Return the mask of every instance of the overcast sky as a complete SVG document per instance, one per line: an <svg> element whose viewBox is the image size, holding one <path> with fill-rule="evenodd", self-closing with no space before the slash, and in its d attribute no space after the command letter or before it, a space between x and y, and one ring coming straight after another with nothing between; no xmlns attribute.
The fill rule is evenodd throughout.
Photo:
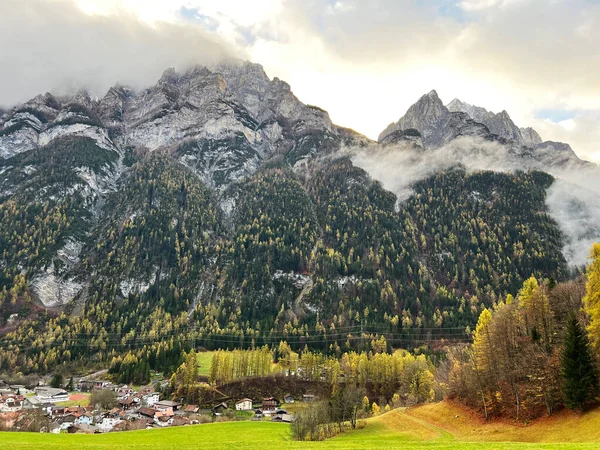
<svg viewBox="0 0 600 450"><path fill-rule="evenodd" d="M153 84L167 66L182 68L192 63L207 63L226 54L262 63L269 76L287 80L300 100L327 109L335 123L356 129L374 139L388 123L395 121L423 94L435 88L446 104L455 97L497 112L505 109L519 126L534 126L544 139L568 142L582 158L600 160L600 0L218 0L0 0L0 105L9 106L46 91L85 86L100 94L117 82L141 86Z"/></svg>

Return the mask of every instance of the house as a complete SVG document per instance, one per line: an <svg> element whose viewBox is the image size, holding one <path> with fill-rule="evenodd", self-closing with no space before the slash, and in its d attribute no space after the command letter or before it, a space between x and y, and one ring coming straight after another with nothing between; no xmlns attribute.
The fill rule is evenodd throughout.
<svg viewBox="0 0 600 450"><path fill-rule="evenodd" d="M91 425L93 421L93 416L87 412L82 414L78 413L72 415L76 417L75 424L76 425Z"/></svg>
<svg viewBox="0 0 600 450"><path fill-rule="evenodd" d="M35 387L35 393L38 400L42 402L53 402L55 403L60 402L64 402L69 400L69 396L68 392L62 389L45 386Z"/></svg>
<svg viewBox="0 0 600 450"><path fill-rule="evenodd" d="M189 418L181 416L177 416L173 418L172 423L173 426L179 426L188 425L191 423L190 422Z"/></svg>
<svg viewBox="0 0 600 450"><path fill-rule="evenodd" d="M214 406L212 409L212 413L216 416L221 416L228 408L227 404L224 402Z"/></svg>
<svg viewBox="0 0 600 450"><path fill-rule="evenodd" d="M52 414L52 410L55 406L55 404L53 403L46 403L48 402L40 403L34 403L32 402L33 407L37 408L42 411L43 414L46 415L50 416ZM29 399L30 401L34 398L32 397L33 398Z"/></svg>
<svg viewBox="0 0 600 450"><path fill-rule="evenodd" d="M52 407L50 411L50 415L53 417L62 416L66 414L66 409L65 407L55 406L53 407Z"/></svg>
<svg viewBox="0 0 600 450"><path fill-rule="evenodd" d="M10 390L18 394L23 395L29 394L33 392L29 390L23 385L19 385L13 384L15 385L10 385Z"/></svg>
<svg viewBox="0 0 600 450"><path fill-rule="evenodd" d="M101 422L97 424L99 430L103 432L107 432L112 431L114 427L118 424L122 422L122 420L117 416L115 416L111 414L107 414L103 417Z"/></svg>
<svg viewBox="0 0 600 450"><path fill-rule="evenodd" d="M294 403L294 397L293 395L288 393L289 394L285 394L284 399L284 401L286 404L290 404Z"/></svg>
<svg viewBox="0 0 600 450"><path fill-rule="evenodd" d="M160 411L171 409L173 412L179 409L184 405L181 403L175 402L167 400L161 400L163 401L156 402L154 405L157 410Z"/></svg>
<svg viewBox="0 0 600 450"><path fill-rule="evenodd" d="M260 409L256 409L254 412L254 416L252 420L258 420L258 421L262 420L263 416L264 415L262 410Z"/></svg>
<svg viewBox="0 0 600 450"><path fill-rule="evenodd" d="M184 412L189 414L193 414L198 413L199 409L199 406L197 405L188 405L184 408Z"/></svg>
<svg viewBox="0 0 600 450"><path fill-rule="evenodd" d="M86 392L98 389L110 388L113 384L109 381L101 380L86 380L82 379L78 381L77 387L79 391Z"/></svg>
<svg viewBox="0 0 600 450"><path fill-rule="evenodd" d="M77 406L73 407L66 407L65 410L65 414L77 414L79 415L84 414L87 412L86 408L80 406Z"/></svg>
<svg viewBox="0 0 600 450"><path fill-rule="evenodd" d="M19 395L11 393L6 394L0 394L0 411L5 412L11 412L20 411L25 405L25 398L23 395Z"/></svg>
<svg viewBox="0 0 600 450"><path fill-rule="evenodd" d="M141 407L140 409L139 407L138 413L143 416L154 419L155 415L156 415L157 411L156 409L148 407Z"/></svg>
<svg viewBox="0 0 600 450"><path fill-rule="evenodd" d="M151 407L158 403L160 399L160 394L157 392L151 392L142 396L142 403L149 407Z"/></svg>
<svg viewBox="0 0 600 450"><path fill-rule="evenodd" d="M273 422L279 422L290 423L292 422L292 418L290 414L286 413L282 414L276 414L272 419Z"/></svg>
<svg viewBox="0 0 600 450"><path fill-rule="evenodd" d="M245 398L236 402L235 407L236 410L241 411L247 411L252 410L253 407L252 400L247 398Z"/></svg>
<svg viewBox="0 0 600 450"><path fill-rule="evenodd" d="M140 400L132 396L129 396L129 397L119 400L119 405L120 405L122 409L126 410L127 409L133 408L137 406Z"/></svg>
<svg viewBox="0 0 600 450"><path fill-rule="evenodd" d="M315 396L311 394L304 394L303 397L303 401L306 402L314 402L315 398Z"/></svg>
<svg viewBox="0 0 600 450"><path fill-rule="evenodd" d="M262 409L264 413L271 412L276 410L278 405L278 400L273 397L266 397L268 398L263 398L262 407Z"/></svg>
<svg viewBox="0 0 600 450"><path fill-rule="evenodd" d="M76 417L73 415L68 415L58 419L57 423L60 425L60 429L63 430L68 430L71 426L75 425Z"/></svg>
<svg viewBox="0 0 600 450"><path fill-rule="evenodd" d="M170 408L169 410L161 411L156 411L153 421L156 426L164 427L172 425L174 418L174 411Z"/></svg>
<svg viewBox="0 0 600 450"><path fill-rule="evenodd" d="M117 393L117 397L119 400L128 398L134 394L134 390L130 388L125 385L117 390L116 393Z"/></svg>

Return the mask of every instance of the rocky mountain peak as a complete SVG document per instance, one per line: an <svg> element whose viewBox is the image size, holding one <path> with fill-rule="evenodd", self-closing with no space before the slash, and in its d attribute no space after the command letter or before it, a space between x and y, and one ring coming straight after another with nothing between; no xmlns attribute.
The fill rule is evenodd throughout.
<svg viewBox="0 0 600 450"><path fill-rule="evenodd" d="M523 128L520 129L523 139L525 146L532 147L539 144L543 142L543 141L539 134L531 127Z"/></svg>
<svg viewBox="0 0 600 450"><path fill-rule="evenodd" d="M483 108L463 102L458 99L455 99L446 106L450 111L467 113L472 119L487 126L490 132L508 140L515 141L517 144L532 147L542 142L542 140L537 132L531 128L521 128L517 127L510 117L509 113L505 110L495 114Z"/></svg>

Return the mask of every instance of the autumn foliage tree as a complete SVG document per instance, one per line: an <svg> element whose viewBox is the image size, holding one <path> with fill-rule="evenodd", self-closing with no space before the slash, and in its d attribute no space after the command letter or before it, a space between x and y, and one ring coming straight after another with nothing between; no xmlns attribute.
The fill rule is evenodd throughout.
<svg viewBox="0 0 600 450"><path fill-rule="evenodd" d="M592 248L590 255L592 262L587 270L586 296L584 298L584 307L589 319L589 325L587 329L589 334L590 341L596 357L600 357L600 243L595 243Z"/></svg>

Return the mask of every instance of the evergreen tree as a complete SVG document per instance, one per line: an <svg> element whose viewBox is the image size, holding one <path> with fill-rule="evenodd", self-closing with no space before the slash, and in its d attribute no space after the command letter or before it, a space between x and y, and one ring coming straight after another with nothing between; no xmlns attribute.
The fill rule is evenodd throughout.
<svg viewBox="0 0 600 450"><path fill-rule="evenodd" d="M61 388L64 382L63 375L61 374L55 374L52 378L50 382L50 386L54 388Z"/></svg>
<svg viewBox="0 0 600 450"><path fill-rule="evenodd" d="M69 381L66 387L66 389L69 393L70 392L74 391L74 380L72 376L71 376Z"/></svg>
<svg viewBox="0 0 600 450"><path fill-rule="evenodd" d="M566 406L571 409L583 409L588 402L594 399L598 392L598 379L593 360L587 336L585 332L577 320L576 316L572 314L568 322L561 361L563 382L563 390Z"/></svg>

